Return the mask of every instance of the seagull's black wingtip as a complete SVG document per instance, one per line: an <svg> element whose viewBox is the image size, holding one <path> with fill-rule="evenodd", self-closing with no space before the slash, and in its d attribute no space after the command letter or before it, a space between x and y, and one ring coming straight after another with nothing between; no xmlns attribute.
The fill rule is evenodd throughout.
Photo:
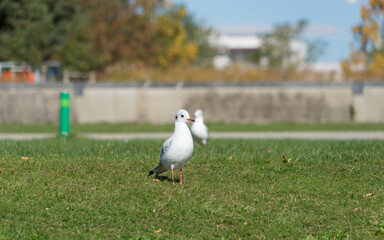
<svg viewBox="0 0 384 240"><path fill-rule="evenodd" d="M154 174L154 172L155 171L151 170L148 175L149 176Z"/></svg>

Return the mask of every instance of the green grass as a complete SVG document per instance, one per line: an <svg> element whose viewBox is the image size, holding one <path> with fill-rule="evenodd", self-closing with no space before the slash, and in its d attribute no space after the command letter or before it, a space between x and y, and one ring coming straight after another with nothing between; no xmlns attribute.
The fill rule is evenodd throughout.
<svg viewBox="0 0 384 240"><path fill-rule="evenodd" d="M183 186L171 185L169 172L164 173L160 181L154 181L152 176L147 176L148 171L157 165L162 140L112 141L102 141L74 138L70 138L65 142L60 139L51 139L31 141L0 141L0 239L140 239L211 239L215 238L238 239L384 239L384 156L383 141L326 141L278 140L211 140L207 148L196 146L193 157L183 171Z"/></svg>
<svg viewBox="0 0 384 240"><path fill-rule="evenodd" d="M384 131L384 124L380 123L369 123L365 124L361 123L323 123L325 124L317 123L277 123L255 124L239 124L217 123L207 123L207 125L211 131L380 131L378 130ZM75 134L80 133L97 133L136 132L172 132L174 127L173 123L165 124L132 123L121 123L117 124L99 123L94 124L71 124L71 132ZM15 124L0 124L0 133L12 133L16 132L35 133L53 133L58 132L59 126L54 124L35 125Z"/></svg>

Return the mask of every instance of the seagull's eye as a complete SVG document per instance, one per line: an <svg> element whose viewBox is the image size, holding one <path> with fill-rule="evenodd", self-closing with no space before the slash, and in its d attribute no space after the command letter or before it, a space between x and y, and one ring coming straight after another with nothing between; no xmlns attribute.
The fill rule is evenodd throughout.
<svg viewBox="0 0 384 240"><path fill-rule="evenodd" d="M184 115L181 115L182 118L184 118Z"/></svg>

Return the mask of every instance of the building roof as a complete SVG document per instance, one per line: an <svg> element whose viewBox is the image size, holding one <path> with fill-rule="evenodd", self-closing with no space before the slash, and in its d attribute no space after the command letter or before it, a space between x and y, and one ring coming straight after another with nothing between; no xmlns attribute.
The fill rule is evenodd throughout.
<svg viewBox="0 0 384 240"><path fill-rule="evenodd" d="M217 47L219 47L233 50L238 49L236 50L246 49L250 50L253 49L257 49L261 47L262 43L262 42L261 38L256 35L220 35L216 36L211 36L210 40L211 44ZM291 44L290 44L292 49L297 52L302 56L305 56L306 47L306 43L304 41L298 40L292 40Z"/></svg>
<svg viewBox="0 0 384 240"><path fill-rule="evenodd" d="M262 42L260 38L255 35L221 35L219 36L210 38L213 45L230 49L256 49L260 47Z"/></svg>

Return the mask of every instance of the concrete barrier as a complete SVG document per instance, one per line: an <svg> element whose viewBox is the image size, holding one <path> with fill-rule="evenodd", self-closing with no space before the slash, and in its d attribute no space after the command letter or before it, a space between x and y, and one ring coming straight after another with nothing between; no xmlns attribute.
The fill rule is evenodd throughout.
<svg viewBox="0 0 384 240"><path fill-rule="evenodd" d="M18 85L0 84L0 123L45 123L49 122L57 123L59 119L59 95L62 90L70 91L71 95L71 122L84 123L109 122L107 123L129 122L169 123L178 109L185 108L192 114L197 109L203 109L206 121L215 122L258 122L282 122L286 121L299 122L384 122L384 82L373 83L369 82L359 83L346 82L342 83L310 83L285 82L281 83L246 83L242 84L226 83L194 84L150 84L146 83L120 84L84 84Z"/></svg>

